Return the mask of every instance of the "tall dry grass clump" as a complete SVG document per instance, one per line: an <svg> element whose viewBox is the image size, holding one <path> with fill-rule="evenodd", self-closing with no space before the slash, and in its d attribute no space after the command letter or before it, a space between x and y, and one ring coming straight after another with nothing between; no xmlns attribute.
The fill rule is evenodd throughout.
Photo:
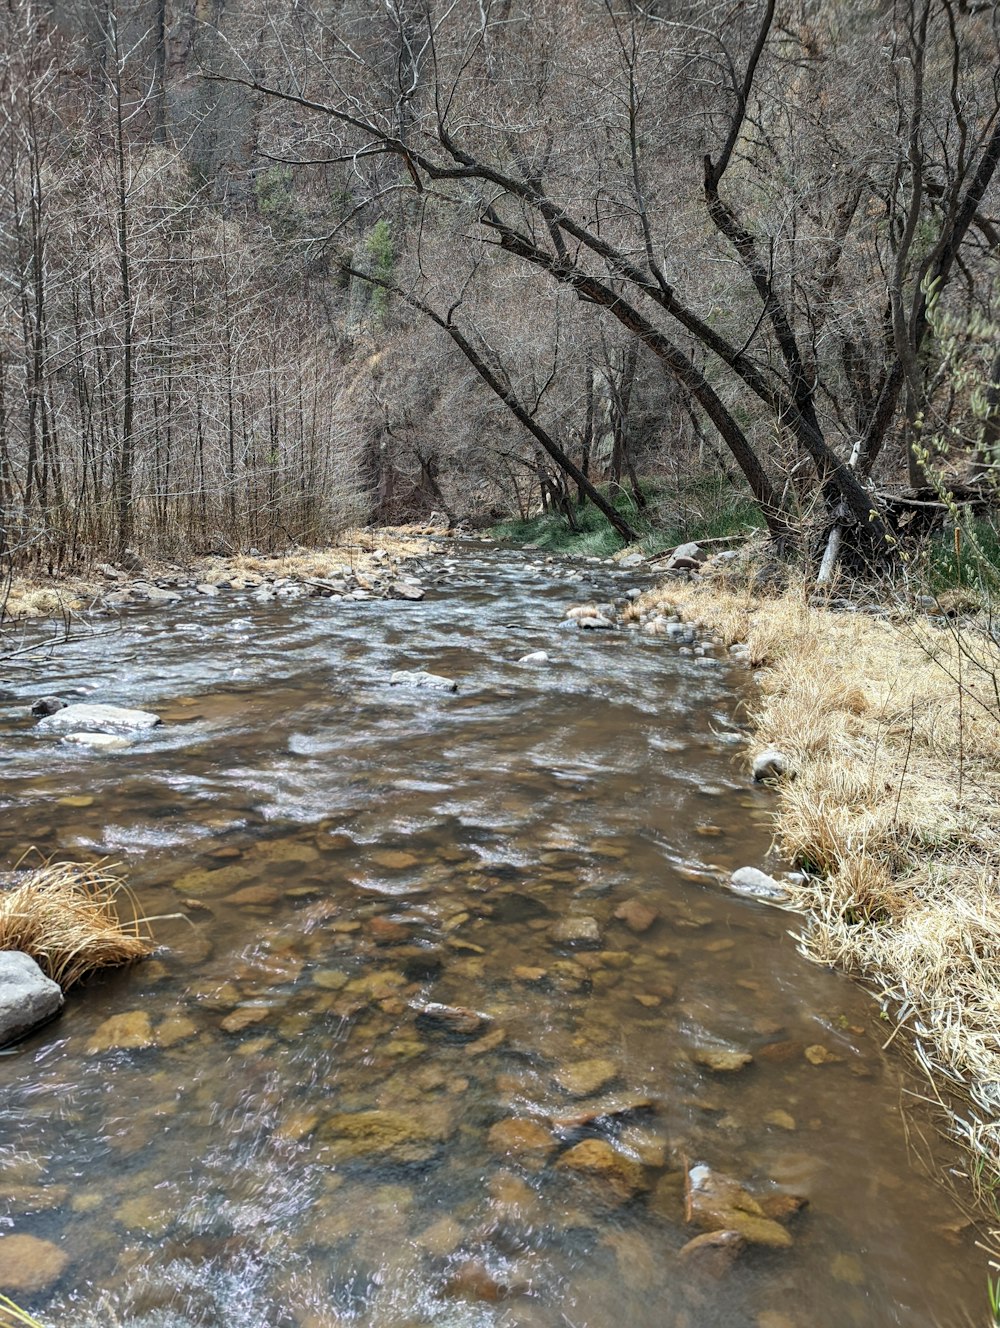
<svg viewBox="0 0 1000 1328"><path fill-rule="evenodd" d="M140 918L132 895L122 881L103 865L48 863L16 875L10 888L0 892L0 950L18 950L28 953L48 975L65 990L97 970L124 965L148 955L153 950L145 920ZM119 913L119 902L125 900L130 915L123 920Z"/></svg>
<svg viewBox="0 0 1000 1328"><path fill-rule="evenodd" d="M895 1021L910 1034L910 1045L933 1078L962 1088L969 1108L952 1122L981 1153L982 1165L1000 1179L1000 887L1000 650L989 636L973 627L902 612L891 618L811 607L801 587L771 598L708 583L667 585L636 603L634 616L673 611L714 631L728 644L745 643L754 672L749 708L758 744L785 752L795 776L776 788L775 841L779 852L807 872L795 899L806 919L799 941L807 954L861 975L878 986Z"/></svg>

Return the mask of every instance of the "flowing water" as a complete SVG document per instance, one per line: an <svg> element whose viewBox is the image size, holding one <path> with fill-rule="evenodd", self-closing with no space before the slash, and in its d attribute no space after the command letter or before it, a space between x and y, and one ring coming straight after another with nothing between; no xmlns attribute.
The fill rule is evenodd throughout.
<svg viewBox="0 0 1000 1328"><path fill-rule="evenodd" d="M75 859L108 855L124 866L146 915L181 914L154 924L160 948L152 960L71 993L62 1017L1 1057L0 1229L55 1242L70 1259L58 1283L28 1301L46 1322L221 1328L444 1325L477 1328L676 1328L958 1324L979 1319L986 1293L982 1259L947 1197L909 1158L900 1106L907 1081L879 1049L888 1031L852 982L801 960L789 933L795 916L728 895L715 874L765 859L771 794L748 786L733 720L746 677L683 655L663 638L560 627L564 608L591 595L620 597L635 576L479 549L428 566L431 592L422 603L259 604L239 595L131 613L51 652L9 663L0 713L0 865L10 867L28 844ZM685 1222L684 1171L699 1163L735 1179L763 1203L801 1195L809 1206L784 1220L791 1247L680 1251L699 1229ZM92 699L156 709L165 724L125 753L84 753L36 730L24 703L75 688ZM460 680L456 696L388 686L393 668L427 668ZM717 1050L751 1053L754 1061L728 1073L700 1064ZM592 918L599 934L582 947L565 939L565 919ZM119 1015L153 1045L122 1050ZM428 1015L426 1001L475 1011L484 1018ZM549 665L517 665L518 655L546 648Z"/></svg>

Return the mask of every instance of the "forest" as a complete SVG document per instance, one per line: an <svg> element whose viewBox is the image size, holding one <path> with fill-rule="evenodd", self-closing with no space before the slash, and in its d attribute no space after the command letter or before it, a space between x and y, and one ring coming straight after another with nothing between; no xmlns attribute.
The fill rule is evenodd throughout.
<svg viewBox="0 0 1000 1328"><path fill-rule="evenodd" d="M865 559L885 562L922 503L959 490L989 506L1000 420L1000 340L995 316L1000 19L995 5L967 0L532 0L228 5L222 0L9 2L2 18L0 145L0 553L8 566L70 569L98 556L318 545L349 525L441 517L479 527L553 508L572 526L595 507L621 539L733 521L766 529L779 545L816 554L833 528Z"/></svg>

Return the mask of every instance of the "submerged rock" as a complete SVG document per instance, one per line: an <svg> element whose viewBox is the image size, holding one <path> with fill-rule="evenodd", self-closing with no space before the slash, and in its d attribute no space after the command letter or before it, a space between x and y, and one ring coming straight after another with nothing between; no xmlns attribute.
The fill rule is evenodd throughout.
<svg viewBox="0 0 1000 1328"><path fill-rule="evenodd" d="M383 1157L390 1161L415 1163L430 1160L447 1133L442 1122L429 1117L423 1118L415 1114L389 1110L367 1110L353 1113L339 1113L328 1118L320 1128L319 1135L338 1161L369 1157Z"/></svg>
<svg viewBox="0 0 1000 1328"><path fill-rule="evenodd" d="M685 1199L685 1221L710 1232L737 1231L748 1243L775 1248L789 1248L793 1242L790 1233L776 1221L767 1216L761 1205L740 1182L700 1162L689 1169L686 1180Z"/></svg>
<svg viewBox="0 0 1000 1328"><path fill-rule="evenodd" d="M48 1289L60 1278L69 1261L68 1255L54 1244L27 1234L14 1234L0 1237L0 1291L7 1293L39 1293Z"/></svg>
<svg viewBox="0 0 1000 1328"><path fill-rule="evenodd" d="M455 693L458 689L458 682L445 676L419 670L398 670L393 672L390 678L390 686L405 686L419 689L445 691Z"/></svg>
<svg viewBox="0 0 1000 1328"><path fill-rule="evenodd" d="M33 958L21 951L2 951L0 955L0 1046L13 1042L55 1016L62 1007L64 1000L60 986L46 976Z"/></svg>
<svg viewBox="0 0 1000 1328"><path fill-rule="evenodd" d="M417 1013L416 1021L418 1025L427 1028L434 1028L454 1034L469 1037L484 1031L491 1024L488 1016L467 1008L450 1006L433 1002L426 1002L413 1005Z"/></svg>
<svg viewBox="0 0 1000 1328"><path fill-rule="evenodd" d="M75 703L63 707L43 718L37 726L41 729L63 732L72 730L77 732L112 734L148 731L162 723L159 716L151 712L105 704Z"/></svg>
<svg viewBox="0 0 1000 1328"><path fill-rule="evenodd" d="M155 1040L149 1013L136 1010L123 1013L109 1018L99 1025L87 1046L87 1051L92 1054L121 1049L140 1049L154 1045Z"/></svg>
<svg viewBox="0 0 1000 1328"><path fill-rule="evenodd" d="M558 945L574 947L595 947L601 944L601 935L598 923L592 916L581 915L564 918L552 925L549 932L551 940Z"/></svg>
<svg viewBox="0 0 1000 1328"><path fill-rule="evenodd" d="M753 1058L751 1053L739 1048L725 1046L705 1045L691 1049L690 1056L693 1062L716 1073L734 1073L752 1064Z"/></svg>
<svg viewBox="0 0 1000 1328"><path fill-rule="evenodd" d="M619 1152L603 1139L588 1138L571 1148L560 1157L556 1164L558 1169L572 1171L583 1175L596 1182L604 1192L618 1202L625 1202L646 1187L643 1169L639 1163Z"/></svg>
<svg viewBox="0 0 1000 1328"><path fill-rule="evenodd" d="M605 1058L591 1058L562 1067L554 1073L555 1082L572 1097L587 1097L600 1092L617 1078L620 1072L618 1065L612 1060Z"/></svg>
<svg viewBox="0 0 1000 1328"><path fill-rule="evenodd" d="M623 921L628 928L635 933L641 934L649 930L660 916L658 910L638 898L633 898L622 903L616 910L614 914L615 919Z"/></svg>

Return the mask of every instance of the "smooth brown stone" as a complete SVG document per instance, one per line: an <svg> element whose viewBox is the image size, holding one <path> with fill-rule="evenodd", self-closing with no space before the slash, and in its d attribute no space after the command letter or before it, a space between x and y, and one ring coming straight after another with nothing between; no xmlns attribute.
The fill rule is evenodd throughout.
<svg viewBox="0 0 1000 1328"><path fill-rule="evenodd" d="M558 1169L574 1171L597 1181L619 1201L624 1202L645 1187L643 1168L636 1161L621 1154L603 1139L585 1139L563 1154L556 1163Z"/></svg>
<svg viewBox="0 0 1000 1328"><path fill-rule="evenodd" d="M0 1290L7 1293L24 1293L33 1294L45 1291L59 1279L69 1262L68 1255L52 1243L26 1234L15 1234L0 1237Z"/></svg>
<svg viewBox="0 0 1000 1328"><path fill-rule="evenodd" d="M601 1058L592 1058L564 1066L554 1073L555 1082L572 1097L584 1097L599 1092L618 1077L620 1072L618 1065L609 1059Z"/></svg>
<svg viewBox="0 0 1000 1328"><path fill-rule="evenodd" d="M236 1033L264 1021L272 1013L268 1007L258 1006L245 1006L234 1011L220 1022L220 1029L227 1033Z"/></svg>
<svg viewBox="0 0 1000 1328"><path fill-rule="evenodd" d="M410 929L403 924L380 915L371 918L366 925L365 929L370 938L378 945L388 945L402 943L410 940Z"/></svg>
<svg viewBox="0 0 1000 1328"><path fill-rule="evenodd" d="M100 1024L93 1034L86 1050L91 1054L120 1049L139 1049L154 1046L154 1037L149 1013L143 1011L130 1011L109 1018Z"/></svg>
<svg viewBox="0 0 1000 1328"><path fill-rule="evenodd" d="M640 899L634 898L624 902L615 911L614 916L617 920L622 921L633 933L642 934L649 930L659 918L659 911Z"/></svg>
<svg viewBox="0 0 1000 1328"><path fill-rule="evenodd" d="M528 1118L509 1118L497 1122L491 1127L487 1136L489 1147L495 1152L508 1156L521 1157L525 1155L543 1158L554 1150L556 1143L549 1131L536 1121Z"/></svg>
<svg viewBox="0 0 1000 1328"><path fill-rule="evenodd" d="M278 901L281 897L281 892L275 887L264 883L243 888L223 898L222 902L233 905L260 906L270 905Z"/></svg>
<svg viewBox="0 0 1000 1328"><path fill-rule="evenodd" d="M681 1261L695 1265L700 1269L714 1276L721 1276L746 1247L747 1240L740 1232L733 1230L722 1230L702 1233L688 1241L678 1252L678 1257Z"/></svg>

